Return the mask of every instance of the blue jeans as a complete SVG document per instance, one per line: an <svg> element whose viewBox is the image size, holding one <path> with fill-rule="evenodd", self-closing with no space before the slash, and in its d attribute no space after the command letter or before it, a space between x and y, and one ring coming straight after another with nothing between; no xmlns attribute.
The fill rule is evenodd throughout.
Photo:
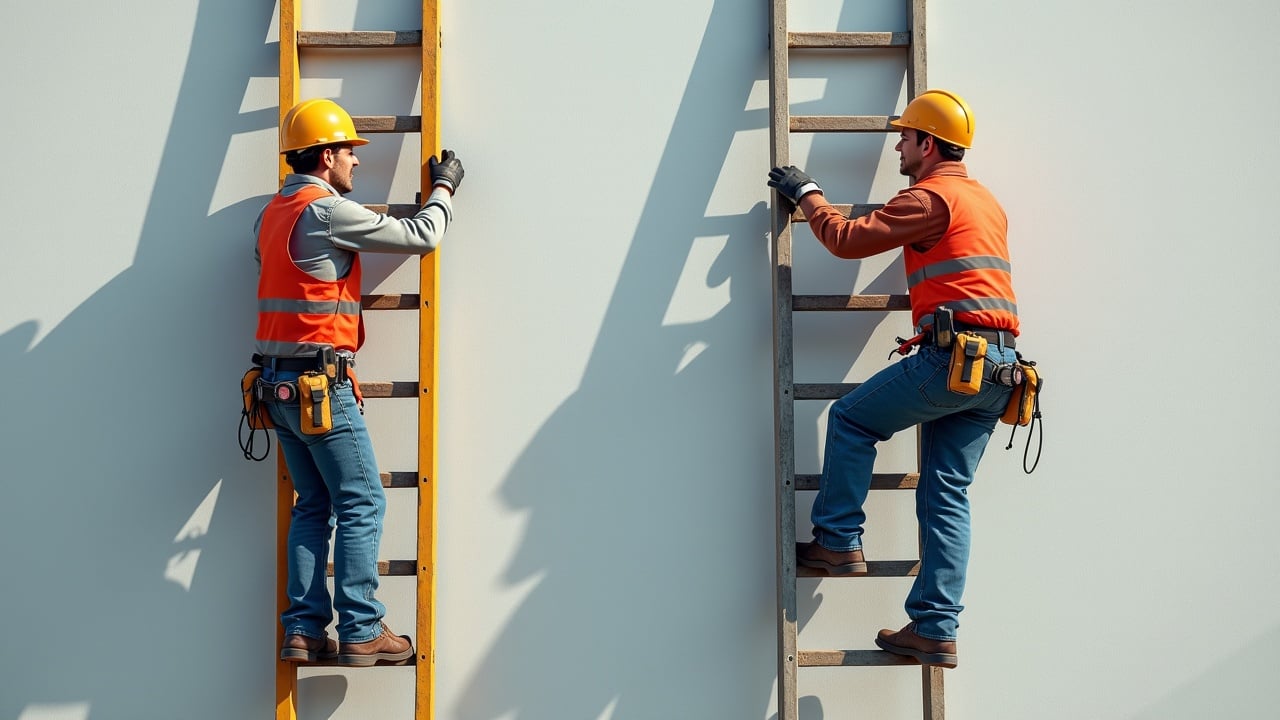
<svg viewBox="0 0 1280 720"><path fill-rule="evenodd" d="M367 427L357 405L349 380L330 388L333 429L322 435L303 435L298 403L267 402L268 407L296 494L288 536L288 582L286 590L289 606L280 616L285 633L322 638L336 610L338 618L337 631L340 641L355 643L370 641L380 635L385 607L374 597L379 585L377 562L386 502ZM331 608L326 579L330 533L336 525L334 544L335 589ZM298 373L268 371L263 372L268 381L291 380Z"/></svg>
<svg viewBox="0 0 1280 720"><path fill-rule="evenodd" d="M880 372L838 401L829 410L822 483L811 511L815 541L829 550L846 551L860 548L866 514L862 510L870 489L877 442L888 440L896 432L920 424L921 465L916 497L916 513L920 531L921 567L904 605L920 636L941 640L955 640L970 548L970 513L967 492L990 437L1010 397L1012 389L986 381L977 395L960 395L947 388L947 369L950 352L930 345ZM1014 350L988 343L987 365L1014 362Z"/></svg>

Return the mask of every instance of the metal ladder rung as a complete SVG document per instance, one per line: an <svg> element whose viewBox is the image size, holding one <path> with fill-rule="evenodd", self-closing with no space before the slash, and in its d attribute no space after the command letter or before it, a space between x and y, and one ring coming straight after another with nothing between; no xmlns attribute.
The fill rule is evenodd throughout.
<svg viewBox="0 0 1280 720"><path fill-rule="evenodd" d="M790 131L800 133L848 132L852 133L863 132L898 132L898 129L889 125L889 120L897 116L867 115L808 115L808 116L790 116Z"/></svg>
<svg viewBox="0 0 1280 720"><path fill-rule="evenodd" d="M298 47L343 49L356 48L411 47L422 47L422 31L300 31L296 34Z"/></svg>
<svg viewBox="0 0 1280 720"><path fill-rule="evenodd" d="M898 655L879 650L802 650L797 652L798 665L802 667L877 666L918 665L918 661L911 657Z"/></svg>
<svg viewBox="0 0 1280 720"><path fill-rule="evenodd" d="M793 387L794 400L834 400L842 397L857 388L861 383L795 383Z"/></svg>
<svg viewBox="0 0 1280 720"><path fill-rule="evenodd" d="M792 295L792 311L903 311L911 309L908 295L855 294L853 295Z"/></svg>
<svg viewBox="0 0 1280 720"><path fill-rule="evenodd" d="M872 479L871 490L901 490L914 489L918 486L919 473L874 473ZM796 474L794 487L795 491L817 491L820 487L821 474Z"/></svg>
<svg viewBox="0 0 1280 720"><path fill-rule="evenodd" d="M789 32L788 37L788 47L794 49L862 49L906 48L910 46L911 36L910 32Z"/></svg>

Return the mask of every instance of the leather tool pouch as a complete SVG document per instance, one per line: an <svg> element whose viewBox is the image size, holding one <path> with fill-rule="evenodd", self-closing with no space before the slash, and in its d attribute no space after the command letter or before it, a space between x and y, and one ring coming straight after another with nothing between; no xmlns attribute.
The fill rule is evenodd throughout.
<svg viewBox="0 0 1280 720"><path fill-rule="evenodd" d="M954 338L949 368L948 385L950 391L965 395L973 395L980 392L985 374L985 364L987 340L980 336L964 333L957 333Z"/></svg>
<svg viewBox="0 0 1280 720"><path fill-rule="evenodd" d="M301 411L301 431L308 435L318 435L326 433L332 429L332 419L328 376L317 373L307 373L298 377L299 398Z"/></svg>
<svg viewBox="0 0 1280 720"><path fill-rule="evenodd" d="M1011 425L1026 426L1032 421L1036 410L1038 393L1042 385L1038 370L1033 365L1021 364L1024 379L1022 383L1014 387L1009 401L1001 419L1002 423Z"/></svg>
<svg viewBox="0 0 1280 720"><path fill-rule="evenodd" d="M258 398L256 387L263 370L259 367L255 367L246 372L242 379L243 413L248 422L248 426L250 430L269 429L274 427L266 407Z"/></svg>

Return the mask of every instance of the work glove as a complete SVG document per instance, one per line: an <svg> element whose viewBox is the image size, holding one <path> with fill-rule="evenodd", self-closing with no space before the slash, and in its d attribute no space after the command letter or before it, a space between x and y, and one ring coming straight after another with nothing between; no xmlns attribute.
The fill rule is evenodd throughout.
<svg viewBox="0 0 1280 720"><path fill-rule="evenodd" d="M817 183L809 176L794 166L773 167L769 172L768 186L778 189L778 192L793 203L797 202L804 196L813 192L823 192Z"/></svg>
<svg viewBox="0 0 1280 720"><path fill-rule="evenodd" d="M428 162L432 180L433 187L438 186L447 188L451 193L457 190L465 174L463 166L453 151L445 149L441 154L439 161L435 155L431 156Z"/></svg>

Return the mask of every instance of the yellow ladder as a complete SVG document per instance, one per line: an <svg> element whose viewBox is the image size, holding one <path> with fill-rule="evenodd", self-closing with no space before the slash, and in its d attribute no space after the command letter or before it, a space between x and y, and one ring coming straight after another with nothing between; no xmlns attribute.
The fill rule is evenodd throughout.
<svg viewBox="0 0 1280 720"><path fill-rule="evenodd" d="M416 470L383 472L382 482L385 488L414 488L417 492L417 559L378 562L380 576L416 576L416 657L402 664L415 664L415 720L434 719L434 688L436 520L438 384L439 248L420 259L419 294L365 295L362 302L364 311L396 311L417 310L419 323L419 372L417 381L362 381L359 386L365 398L418 398L418 449ZM420 199L430 194L432 184L427 159L437 153L440 144L439 99L440 82L439 63L440 34L439 0L422 0L421 29L396 31L301 31L300 0L279 0L280 118L303 97L299 97L301 51L310 48L373 51L390 48L421 47L421 108L418 116L353 116L358 133L418 133L420 137ZM294 494L283 457L278 454L277 573L277 611L284 611L287 576L286 542ZM297 664L276 660L276 720L294 720L297 710ZM368 205L371 209L398 217L411 217L420 207L415 204ZM277 649L283 640L283 629L277 621ZM281 157L280 184L289 170ZM396 501L396 493L388 493L388 506Z"/></svg>
<svg viewBox="0 0 1280 720"><path fill-rule="evenodd" d="M778 720L799 720L797 689L798 667L916 665L916 660L878 650L798 650L796 577L824 576L822 572L796 566L796 491L817 491L821 475L797 475L795 471L795 400L838 400L858 385L847 383L798 383L794 381L793 312L820 311L890 312L910 310L906 295L793 295L791 223L805 221L803 214L775 195L772 202L773 310L775 374L775 453L777 541ZM790 133L867 132L897 133L888 123L892 116L833 115L792 115L788 96L790 53L814 50L839 51L856 57L858 50L900 48L906 52L907 95L909 99L926 89L925 36L925 0L907 0L908 32L788 32L787 0L771 0L770 63L771 114L771 163L775 166L788 165ZM922 669L923 717L927 720L941 720L944 716L942 669L927 666ZM917 560L869 562L869 577L909 577L917 574ZM872 489L915 489L919 472L875 474ZM838 205L845 214L854 217L870 213L880 205Z"/></svg>

